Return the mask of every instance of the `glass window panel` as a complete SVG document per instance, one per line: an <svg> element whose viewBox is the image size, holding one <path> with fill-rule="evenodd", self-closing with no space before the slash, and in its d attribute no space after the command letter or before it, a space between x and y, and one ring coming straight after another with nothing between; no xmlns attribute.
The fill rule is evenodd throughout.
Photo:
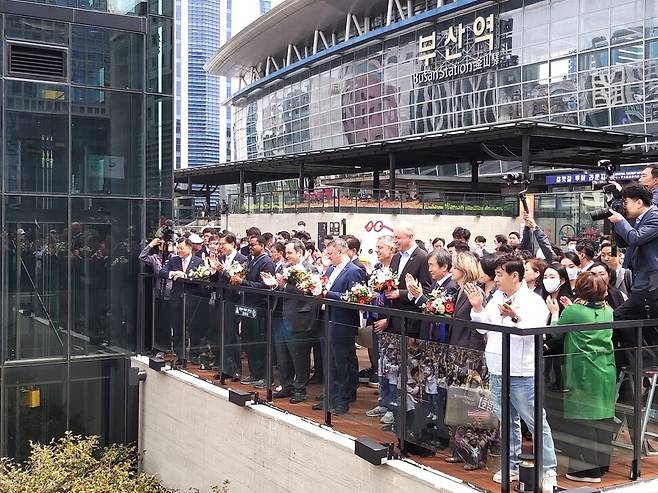
<svg viewBox="0 0 658 493"><path fill-rule="evenodd" d="M602 48L608 46L609 42L609 30L608 28L580 35L579 38L579 47L581 50L594 49Z"/></svg>
<svg viewBox="0 0 658 493"><path fill-rule="evenodd" d="M540 44L531 46L525 46L523 49L523 64L530 64L548 59L549 51L549 44L547 43Z"/></svg>
<svg viewBox="0 0 658 493"><path fill-rule="evenodd" d="M5 132L6 191L45 192L66 192L68 187L68 140L68 87L17 81L6 81L6 128Z"/></svg>
<svg viewBox="0 0 658 493"><path fill-rule="evenodd" d="M172 83L173 73L173 53L174 45L172 37L173 27L173 22L171 19L156 17L149 17L147 28L147 91L173 95L173 87Z"/></svg>
<svg viewBox="0 0 658 493"><path fill-rule="evenodd" d="M74 88L72 100L72 193L128 195L142 195L144 171L142 95L121 92Z"/></svg>
<svg viewBox="0 0 658 493"><path fill-rule="evenodd" d="M140 0L78 0L77 8L95 10L121 15L146 15L145 8L144 10L145 4Z"/></svg>
<svg viewBox="0 0 658 493"><path fill-rule="evenodd" d="M69 417L69 429L75 433L87 436L98 436L101 446L123 441L126 433L126 417L130 415L126 408L128 404L126 400L125 383L128 379L127 371L130 366L129 360L122 358L118 359L72 361L70 365Z"/></svg>
<svg viewBox="0 0 658 493"><path fill-rule="evenodd" d="M500 86L512 84L516 84L521 82L521 68L517 67L498 71L497 73L498 81L498 85Z"/></svg>
<svg viewBox="0 0 658 493"><path fill-rule="evenodd" d="M149 8L149 13L153 15L159 15L169 17L173 17L173 8L174 0L152 0L148 2Z"/></svg>
<svg viewBox="0 0 658 493"><path fill-rule="evenodd" d="M550 100L550 110L552 114L576 111L578 110L578 98L576 93L565 93L559 94L551 95Z"/></svg>
<svg viewBox="0 0 658 493"><path fill-rule="evenodd" d="M641 21L639 26L635 23L621 27L617 27L612 29L611 40L611 45L617 45L642 39L643 37L643 27Z"/></svg>
<svg viewBox="0 0 658 493"><path fill-rule="evenodd" d="M521 100L521 85L509 86L497 89L497 97L498 103L505 103L519 101Z"/></svg>
<svg viewBox="0 0 658 493"><path fill-rule="evenodd" d="M645 0L634 0L625 3L617 1L613 4L610 11L611 26L618 26L633 23L637 26L642 26L644 15L644 6ZM618 5L622 3L624 5Z"/></svg>
<svg viewBox="0 0 658 493"><path fill-rule="evenodd" d="M76 339L74 344L76 356L112 354L134 351L135 344L137 289L136 276L140 269L138 255L141 250L142 212L142 200L100 198L96 199L73 198L71 202L71 249L73 253L71 260L71 300L72 338Z"/></svg>
<svg viewBox="0 0 658 493"><path fill-rule="evenodd" d="M645 95L646 101L658 101L658 81L652 81L646 83L645 88Z"/></svg>
<svg viewBox="0 0 658 493"><path fill-rule="evenodd" d="M520 119L522 115L521 106L521 102L515 103L502 105L498 106L498 117L499 121L506 121Z"/></svg>
<svg viewBox="0 0 658 493"><path fill-rule="evenodd" d="M544 24L523 30L523 43L525 47L536 44L548 42L549 38L549 24Z"/></svg>
<svg viewBox="0 0 658 493"><path fill-rule="evenodd" d="M644 59L643 50L643 46L642 42L637 44L634 44L615 47L611 49L611 64L624 64Z"/></svg>
<svg viewBox="0 0 658 493"><path fill-rule="evenodd" d="M5 34L7 38L24 40L61 45L68 45L69 41L69 24L40 19L11 15L5 15Z"/></svg>
<svg viewBox="0 0 658 493"><path fill-rule="evenodd" d="M609 63L608 50L600 50L581 54L579 56L579 63L578 70L581 71L590 70L595 68L604 67L608 66Z"/></svg>
<svg viewBox="0 0 658 493"><path fill-rule="evenodd" d="M139 34L88 26L74 25L72 29L72 48L71 53L72 81L76 83L93 86L140 90L143 86L143 36Z"/></svg>
<svg viewBox="0 0 658 493"><path fill-rule="evenodd" d="M551 41L550 46L550 53L551 57L557 57L566 55L576 53L577 49L577 39L576 35L571 37L565 38L553 41Z"/></svg>
<svg viewBox="0 0 658 493"><path fill-rule="evenodd" d="M600 109L588 111L580 112L579 115L580 125L588 126L593 127L606 127L610 125L609 109Z"/></svg>
<svg viewBox="0 0 658 493"><path fill-rule="evenodd" d="M148 197L171 197L172 187L173 160L171 140L173 117L173 104L172 97L147 95L146 121L147 129L146 160L146 193Z"/></svg>
<svg viewBox="0 0 658 493"><path fill-rule="evenodd" d="M549 109L548 98L542 98L538 99L535 99L531 101L527 101L523 103L523 107L524 117L532 117L545 115L549 115Z"/></svg>
<svg viewBox="0 0 658 493"><path fill-rule="evenodd" d="M610 79L612 84L622 84L643 81L643 65L641 61L640 63L623 65L616 65L610 68Z"/></svg>
<svg viewBox="0 0 658 493"><path fill-rule="evenodd" d="M580 28L580 33L585 33L608 28L609 24L609 9L603 9L592 13L582 14L579 16Z"/></svg>
<svg viewBox="0 0 658 493"><path fill-rule="evenodd" d="M611 0L580 0L580 10L581 14L603 9L608 9L610 5Z"/></svg>
<svg viewBox="0 0 658 493"><path fill-rule="evenodd" d="M68 203L66 198L14 196L6 196L4 206L6 213L6 231L8 235L7 264L7 279L9 306L16 308L9 312L6 329L7 337L6 360L31 359L49 357L65 357L67 353L68 334L67 329L67 314L68 292L67 261L69 253L67 233Z"/></svg>
<svg viewBox="0 0 658 493"><path fill-rule="evenodd" d="M633 124L641 122L644 122L644 109L642 104L635 104L628 106L621 106L612 108L611 113L612 125L622 125Z"/></svg>
<svg viewBox="0 0 658 493"><path fill-rule="evenodd" d="M51 364L10 367L4 369L3 408L2 422L5 427L6 455L20 461L26 459L30 452L30 441L48 443L51 439L63 436L67 428L66 364ZM34 407L30 404L31 398L39 398L39 406Z"/></svg>

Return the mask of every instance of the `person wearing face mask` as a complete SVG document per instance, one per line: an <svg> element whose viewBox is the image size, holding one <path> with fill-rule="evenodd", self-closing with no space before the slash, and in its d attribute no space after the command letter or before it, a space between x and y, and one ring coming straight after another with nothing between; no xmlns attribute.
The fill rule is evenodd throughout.
<svg viewBox="0 0 658 493"><path fill-rule="evenodd" d="M580 272L581 261L579 257L576 253L570 251L566 252L560 262L566 269L569 279L571 286L572 291L575 286L575 282L577 277Z"/></svg>
<svg viewBox="0 0 658 493"><path fill-rule="evenodd" d="M547 304L553 302L558 304L560 313L570 303L573 298L573 294L566 269L560 264L555 262L551 264L545 269L542 283L543 287L542 297L546 300ZM564 358L563 339L559 337L554 338L548 334L544 343L545 369L545 373L551 391L558 392L563 392L563 372ZM550 318L546 323L550 323Z"/></svg>

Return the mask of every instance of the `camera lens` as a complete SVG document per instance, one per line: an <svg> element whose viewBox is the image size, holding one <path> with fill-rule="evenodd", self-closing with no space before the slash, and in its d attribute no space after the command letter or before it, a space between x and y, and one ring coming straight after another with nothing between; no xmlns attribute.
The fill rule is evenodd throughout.
<svg viewBox="0 0 658 493"><path fill-rule="evenodd" d="M598 221L603 220L609 218L612 214L609 209L605 208L601 208L603 209L599 209L589 212L590 216L593 221Z"/></svg>

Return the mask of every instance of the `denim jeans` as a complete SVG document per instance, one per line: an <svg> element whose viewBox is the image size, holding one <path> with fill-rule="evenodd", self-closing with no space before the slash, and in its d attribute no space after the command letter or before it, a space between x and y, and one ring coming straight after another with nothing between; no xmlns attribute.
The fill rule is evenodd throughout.
<svg viewBox="0 0 658 493"><path fill-rule="evenodd" d="M510 470L518 471L521 460L519 458L521 451L521 418L527 425L529 430L534 434L534 377L521 377L511 376L510 381ZM543 437L543 465L544 471L557 469L557 460L550 428L546 419L546 414L543 410L543 423L542 427ZM502 380L500 375L490 374L490 389L494 397L496 414L500 419L501 413Z"/></svg>

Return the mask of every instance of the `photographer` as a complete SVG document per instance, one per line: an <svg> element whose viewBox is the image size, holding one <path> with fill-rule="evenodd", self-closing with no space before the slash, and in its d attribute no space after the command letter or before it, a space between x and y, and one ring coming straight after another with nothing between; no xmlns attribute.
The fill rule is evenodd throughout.
<svg viewBox="0 0 658 493"><path fill-rule="evenodd" d="M635 183L624 186L621 193L626 213L626 218L610 208L610 215L608 219L614 226L615 235L619 244L628 246L623 266L632 270L634 275L634 279L629 300L621 306L615 310L615 320L637 319L640 314L652 319L658 315L657 303L658 295L658 209L652 205L652 193L648 187Z"/></svg>
<svg viewBox="0 0 658 493"><path fill-rule="evenodd" d="M651 164L644 168L644 169L641 173L639 180L640 184L648 187L652 192L653 196L652 201L653 205L658 206L658 164Z"/></svg>

